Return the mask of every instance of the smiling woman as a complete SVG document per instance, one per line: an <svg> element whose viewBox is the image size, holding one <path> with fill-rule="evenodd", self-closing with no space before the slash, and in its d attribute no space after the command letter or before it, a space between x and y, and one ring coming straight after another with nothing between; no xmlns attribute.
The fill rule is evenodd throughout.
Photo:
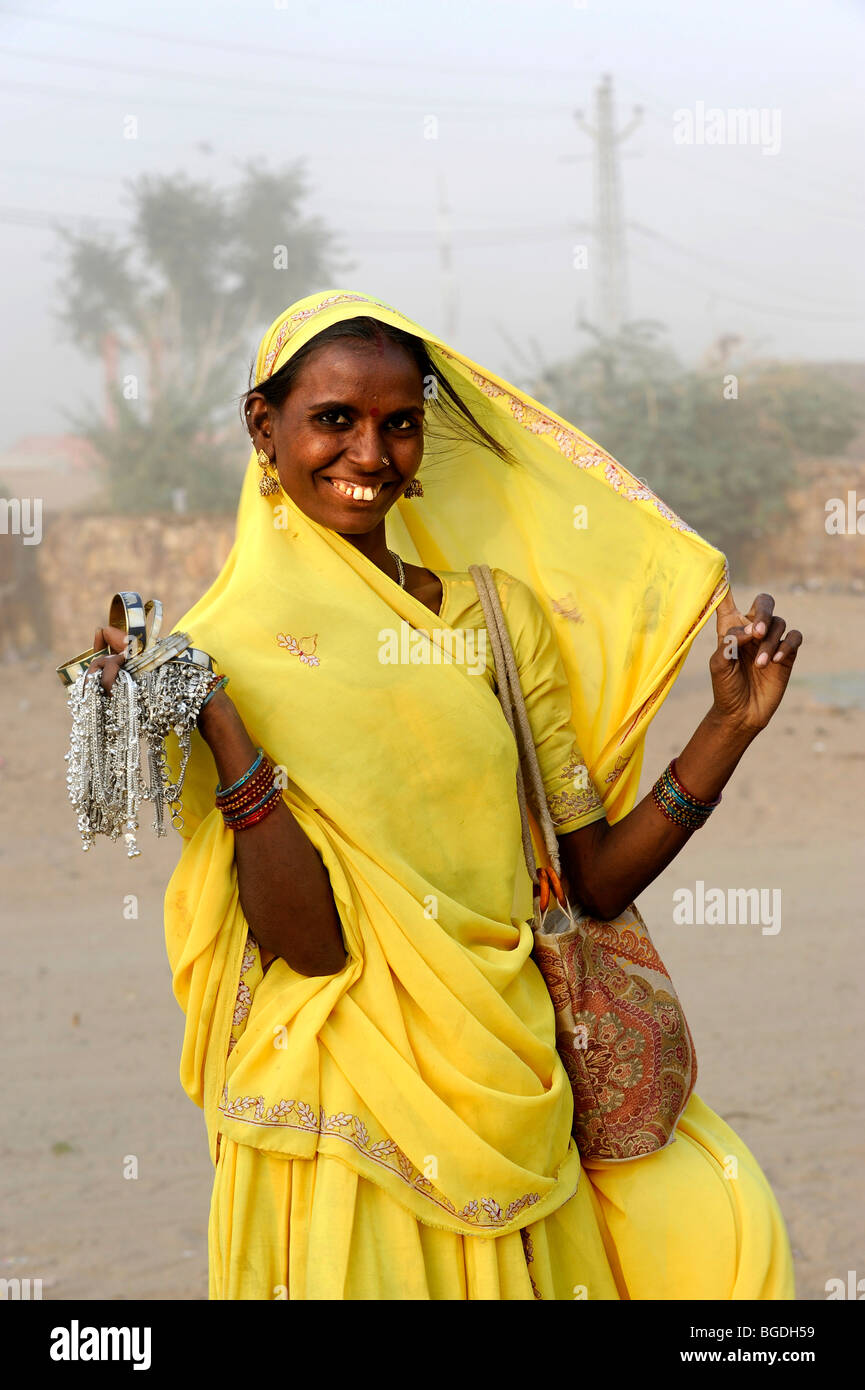
<svg viewBox="0 0 865 1390"><path fill-rule="evenodd" d="M246 400L245 415L254 444L276 463L282 488L307 515L346 536L383 535L370 529L371 518L380 519L415 476L423 453L424 386L420 368L401 345L382 335L371 339L342 334L314 347L292 374L265 393L255 389Z"/></svg>
<svg viewBox="0 0 865 1390"><path fill-rule="evenodd" d="M478 421L445 377L439 377L423 341L399 328L362 315L334 323L299 348L279 370L249 391L243 415L263 468L275 461L282 489L306 514L350 539L378 566L399 580L399 560L385 547L383 527L375 525L401 496L423 495L422 486L413 483L427 444L435 434L437 416L442 437L470 441L512 464L511 455ZM438 613L442 592L441 580L431 571L410 565L405 573L407 589Z"/></svg>
<svg viewBox="0 0 865 1390"><path fill-rule="evenodd" d="M186 1014L181 1080L205 1113L215 1171L210 1226L211 1297L221 1299L791 1298L791 1262L783 1221L760 1166L735 1134L694 1095L669 1147L620 1165L581 1156L572 1136L574 1096L556 1047L554 1006L532 957L532 882L523 859L515 741L495 694L495 664L382 659L381 634L405 626L421 644L463 631L485 635L483 611L468 566L490 564L508 629L571 896L600 919L612 918L660 872L709 814L744 750L780 701L800 638L775 617L767 595L741 615L730 596L723 558L586 436L384 305L357 293L336 290L292 305L263 337L244 413L252 443L233 549L216 583L178 624L230 679L203 707L186 774L184 848L165 896L166 938L176 994ZM709 714L651 795L635 806L644 736L696 633L714 610L720 623ZM627 1037L591 1059L616 1107L631 1064ZM100 658L108 684L122 657Z"/></svg>

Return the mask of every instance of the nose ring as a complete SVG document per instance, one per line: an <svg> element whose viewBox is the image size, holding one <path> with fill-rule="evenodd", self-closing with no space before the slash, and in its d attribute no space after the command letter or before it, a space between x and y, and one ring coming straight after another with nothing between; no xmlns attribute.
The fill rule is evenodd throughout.
<svg viewBox="0 0 865 1390"><path fill-rule="evenodd" d="M386 467L390 467L390 461L386 454L381 456L381 461Z"/></svg>

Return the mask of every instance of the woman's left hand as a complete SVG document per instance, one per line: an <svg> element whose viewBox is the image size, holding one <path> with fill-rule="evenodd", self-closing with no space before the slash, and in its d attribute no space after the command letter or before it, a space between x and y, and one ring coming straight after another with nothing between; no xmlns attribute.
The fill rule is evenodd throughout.
<svg viewBox="0 0 865 1390"><path fill-rule="evenodd" d="M803 637L798 630L785 631L786 621L774 615L774 598L766 593L757 595L747 613L741 614L729 590L718 610L717 621L719 639L717 648L710 661L715 714L746 732L755 733L765 728L781 701Z"/></svg>

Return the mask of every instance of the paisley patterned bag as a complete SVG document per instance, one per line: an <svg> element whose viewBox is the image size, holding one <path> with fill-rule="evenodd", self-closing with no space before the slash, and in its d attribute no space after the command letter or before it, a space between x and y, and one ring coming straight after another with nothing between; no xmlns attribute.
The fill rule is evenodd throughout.
<svg viewBox="0 0 865 1390"><path fill-rule="evenodd" d="M698 1071L692 1038L674 987L634 903L619 918L605 922L590 917L569 903L561 887L558 845L546 798L510 638L493 578L487 565L469 568L478 590L495 659L499 699L519 748L518 786L526 861L535 886L534 957L548 987L555 1008L557 1048L570 1080L574 1098L573 1133L583 1159L629 1161L662 1149L675 1140L675 1126L693 1091ZM527 810L527 794L544 839L550 866L537 868Z"/></svg>

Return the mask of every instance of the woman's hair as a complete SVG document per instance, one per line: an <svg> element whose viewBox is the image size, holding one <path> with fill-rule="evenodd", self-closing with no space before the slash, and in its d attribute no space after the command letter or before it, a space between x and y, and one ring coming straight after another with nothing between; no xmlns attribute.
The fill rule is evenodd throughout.
<svg viewBox="0 0 865 1390"><path fill-rule="evenodd" d="M249 389L241 399L242 411L250 394L255 391L278 409L289 394L301 368L312 354L334 341L342 339L373 343L392 342L404 350L416 364L423 378L428 407L424 430L428 435L430 415L440 428L442 436L473 443L489 449L508 464L515 465L517 461L509 451L484 428L444 375L437 372L424 342L416 336L367 316L358 316L335 323L306 342L273 376L255 385L255 366L251 368Z"/></svg>

